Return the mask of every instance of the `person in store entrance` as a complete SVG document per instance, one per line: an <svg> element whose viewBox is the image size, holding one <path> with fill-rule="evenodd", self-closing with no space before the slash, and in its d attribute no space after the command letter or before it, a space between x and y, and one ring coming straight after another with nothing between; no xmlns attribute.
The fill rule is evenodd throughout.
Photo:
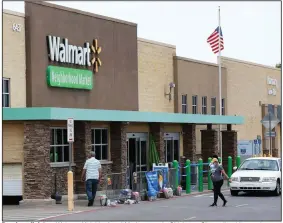
<svg viewBox="0 0 283 223"><path fill-rule="evenodd" d="M224 196L221 192L221 188L223 184L223 175L230 181L229 177L228 177L223 168L219 163L217 158L213 158L212 161L212 162L214 166L214 170L211 175L212 182L213 182L214 200L213 204L209 205L212 206L217 206L218 195L221 198L223 202L223 206L225 206L227 202L227 201Z"/></svg>
<svg viewBox="0 0 283 223"><path fill-rule="evenodd" d="M101 179L101 165L100 161L95 158L95 152L91 150L90 155L84 165L81 178L83 182L85 182L87 196L88 198L88 206L93 206L97 190L98 185Z"/></svg>

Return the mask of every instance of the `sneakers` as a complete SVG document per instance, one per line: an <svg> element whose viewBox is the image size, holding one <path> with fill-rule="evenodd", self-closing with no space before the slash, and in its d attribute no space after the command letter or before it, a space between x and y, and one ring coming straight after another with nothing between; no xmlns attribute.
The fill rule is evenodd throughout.
<svg viewBox="0 0 283 223"><path fill-rule="evenodd" d="M88 207L93 206L94 200L93 199L88 201L88 206L87 204Z"/></svg>
<svg viewBox="0 0 283 223"><path fill-rule="evenodd" d="M226 205L227 201L226 199L223 203L223 207Z"/></svg>

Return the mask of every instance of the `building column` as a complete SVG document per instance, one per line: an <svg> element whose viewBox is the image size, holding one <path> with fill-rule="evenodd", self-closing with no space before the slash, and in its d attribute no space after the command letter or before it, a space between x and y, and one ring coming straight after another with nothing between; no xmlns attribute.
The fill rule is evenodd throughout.
<svg viewBox="0 0 283 223"><path fill-rule="evenodd" d="M208 125L208 128L205 130L200 130L201 132L201 151L203 162L207 162L209 157L212 157L212 155L218 155L218 133L216 130L212 129L212 125Z"/></svg>
<svg viewBox="0 0 283 223"><path fill-rule="evenodd" d="M74 138L75 136L73 147L74 162L76 166L74 174L75 189L75 193L80 194L85 194L85 186L84 182L81 181L81 177L83 166L87 159L87 157L91 150L91 122L75 121L74 124Z"/></svg>
<svg viewBox="0 0 283 223"><path fill-rule="evenodd" d="M186 158L186 159L190 159L190 161L196 161L196 125L194 124L184 124L182 125L183 139L183 156L187 157Z"/></svg>
<svg viewBox="0 0 283 223"><path fill-rule="evenodd" d="M127 128L127 124L123 122L112 122L110 125L111 150L111 160L113 161L112 168L112 172L118 174L117 176L121 175L120 176L122 177L118 177L114 177L119 180L121 183L122 188L125 188L126 184L127 164L127 136L126 132Z"/></svg>
<svg viewBox="0 0 283 223"><path fill-rule="evenodd" d="M50 163L50 122L36 121L29 121L24 123L24 135L23 158L23 198L21 205L30 200L38 200L52 201L51 196L52 192L51 183L51 175L52 173Z"/></svg>
<svg viewBox="0 0 283 223"><path fill-rule="evenodd" d="M228 125L226 131L222 131L222 163L226 171L227 171L228 163L228 156L232 156L233 166L237 165L236 164L237 150L237 132L233 130L232 131L231 125Z"/></svg>
<svg viewBox="0 0 283 223"><path fill-rule="evenodd" d="M165 161L165 156L164 139L164 124L162 123L151 123L149 124L150 128L150 134L152 134L153 138L154 141L156 146L159 157L161 163L164 163Z"/></svg>
<svg viewBox="0 0 283 223"><path fill-rule="evenodd" d="M272 151L272 157L279 157L278 149L276 148L275 147Z"/></svg>

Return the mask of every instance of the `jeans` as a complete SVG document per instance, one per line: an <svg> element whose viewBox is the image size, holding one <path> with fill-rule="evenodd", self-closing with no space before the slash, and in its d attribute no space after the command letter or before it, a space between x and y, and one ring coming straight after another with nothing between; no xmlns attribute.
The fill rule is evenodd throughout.
<svg viewBox="0 0 283 223"><path fill-rule="evenodd" d="M86 190L87 196L89 201L94 200L96 195L97 189L97 188L99 181L98 179L88 179L86 182Z"/></svg>
<svg viewBox="0 0 283 223"><path fill-rule="evenodd" d="M217 204L218 196L224 201L225 201L224 195L221 193L221 188L223 184L223 180L221 180L219 181L213 182L214 196L214 203Z"/></svg>

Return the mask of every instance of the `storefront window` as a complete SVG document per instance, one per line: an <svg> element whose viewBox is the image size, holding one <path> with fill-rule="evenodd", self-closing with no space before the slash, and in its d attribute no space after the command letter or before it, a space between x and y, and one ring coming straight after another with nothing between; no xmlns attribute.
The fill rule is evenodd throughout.
<svg viewBox="0 0 283 223"><path fill-rule="evenodd" d="M187 112L187 95L182 95L182 113L186 114Z"/></svg>
<svg viewBox="0 0 283 223"><path fill-rule="evenodd" d="M192 96L192 112L193 114L197 114L198 112L198 108L197 110L198 103L197 102L198 100L197 95L193 95L195 96Z"/></svg>
<svg viewBox="0 0 283 223"><path fill-rule="evenodd" d="M211 98L211 115L216 115L216 98L214 97L215 98Z"/></svg>
<svg viewBox="0 0 283 223"><path fill-rule="evenodd" d="M52 128L51 131L51 136L50 155L50 162L54 163L55 162L69 162L69 145L67 141L67 129L65 128Z"/></svg>
<svg viewBox="0 0 283 223"><path fill-rule="evenodd" d="M225 115L225 99L223 97L222 102L222 115Z"/></svg>
<svg viewBox="0 0 283 223"><path fill-rule="evenodd" d="M207 114L207 98L208 97L204 96L202 98L202 114Z"/></svg>
<svg viewBox="0 0 283 223"><path fill-rule="evenodd" d="M2 81L2 107L10 107L10 79L6 78L3 78Z"/></svg>
<svg viewBox="0 0 283 223"><path fill-rule="evenodd" d="M98 129L97 127L96 129L92 129L92 140L91 138L92 146L92 151L96 151L95 152L96 159L101 160L107 160L108 158L108 129L102 128Z"/></svg>

